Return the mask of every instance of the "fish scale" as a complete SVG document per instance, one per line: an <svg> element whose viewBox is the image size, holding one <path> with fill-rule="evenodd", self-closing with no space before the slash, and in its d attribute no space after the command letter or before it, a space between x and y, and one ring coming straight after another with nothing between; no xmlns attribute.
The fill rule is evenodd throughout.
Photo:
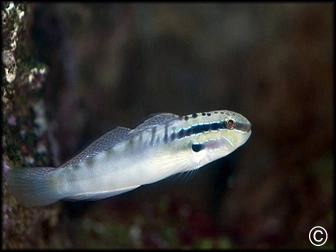
<svg viewBox="0 0 336 252"><path fill-rule="evenodd" d="M8 183L11 190L19 202L26 206L42 206L54 203L59 200L96 200L113 196L133 190L142 185L153 183L178 173L197 169L205 165L229 154L245 143L251 135L251 124L245 117L238 113L226 110L217 110L209 112L194 113L184 116L168 113L163 113L152 115L133 129L118 127L108 132L93 142L73 158L57 168L50 167L30 168L18 168L10 169L8 173Z"/></svg>

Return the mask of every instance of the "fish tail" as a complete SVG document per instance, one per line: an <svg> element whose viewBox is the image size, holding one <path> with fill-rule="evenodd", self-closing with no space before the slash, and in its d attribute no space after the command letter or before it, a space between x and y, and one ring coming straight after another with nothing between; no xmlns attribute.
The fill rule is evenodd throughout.
<svg viewBox="0 0 336 252"><path fill-rule="evenodd" d="M56 168L46 167L41 168L22 168L10 169L8 172L8 184L11 191L14 195L18 201L18 202L27 207L42 206L50 204L61 199L62 197L57 191L54 184L53 185L52 179L54 176Z"/></svg>

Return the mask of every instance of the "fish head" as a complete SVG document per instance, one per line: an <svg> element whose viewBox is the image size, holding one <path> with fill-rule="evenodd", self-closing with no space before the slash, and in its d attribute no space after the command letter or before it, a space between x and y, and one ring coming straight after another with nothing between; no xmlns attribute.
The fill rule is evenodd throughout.
<svg viewBox="0 0 336 252"><path fill-rule="evenodd" d="M188 144L190 151L190 156L194 165L195 169L213 161L214 161L231 153L244 144L249 138L251 134L251 128L252 126L248 119L238 113L226 110L224 111L216 111L217 113L212 112L207 118L202 118L207 120L204 125L211 125L209 126L203 126L205 130L194 135L190 135Z"/></svg>

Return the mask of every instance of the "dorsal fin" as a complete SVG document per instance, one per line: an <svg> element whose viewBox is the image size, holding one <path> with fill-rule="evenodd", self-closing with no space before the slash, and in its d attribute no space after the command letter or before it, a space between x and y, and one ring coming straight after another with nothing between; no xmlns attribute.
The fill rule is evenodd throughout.
<svg viewBox="0 0 336 252"><path fill-rule="evenodd" d="M147 118L137 125L138 126L129 132L132 133L137 133L137 132L146 130L154 127L158 125L163 125L171 121L179 118L179 116L175 114L169 113L158 113L156 114L152 114L149 116Z"/></svg>
<svg viewBox="0 0 336 252"><path fill-rule="evenodd" d="M110 148L120 142L126 140L129 136L130 129L123 127L118 127L106 133L97 139L93 142L81 152L78 154L73 158L62 165L59 167L64 167L73 166L77 165L80 162L89 158L90 158L103 151Z"/></svg>

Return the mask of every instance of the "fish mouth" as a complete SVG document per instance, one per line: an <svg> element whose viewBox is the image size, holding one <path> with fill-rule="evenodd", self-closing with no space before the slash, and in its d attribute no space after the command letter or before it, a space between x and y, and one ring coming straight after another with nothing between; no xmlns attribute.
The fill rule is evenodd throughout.
<svg viewBox="0 0 336 252"><path fill-rule="evenodd" d="M252 129L251 131L252 125L249 121L248 124L247 122L245 129L246 127L246 132L250 133L251 134Z"/></svg>
<svg viewBox="0 0 336 252"><path fill-rule="evenodd" d="M246 142L250 137L252 132L251 127L250 127L248 131L244 133L244 135L245 139L242 141L241 145L245 144Z"/></svg>
<svg viewBox="0 0 336 252"><path fill-rule="evenodd" d="M247 121L248 122L240 123L242 122L237 122L236 127L236 129L245 133L247 133L251 132L252 125L251 123Z"/></svg>

